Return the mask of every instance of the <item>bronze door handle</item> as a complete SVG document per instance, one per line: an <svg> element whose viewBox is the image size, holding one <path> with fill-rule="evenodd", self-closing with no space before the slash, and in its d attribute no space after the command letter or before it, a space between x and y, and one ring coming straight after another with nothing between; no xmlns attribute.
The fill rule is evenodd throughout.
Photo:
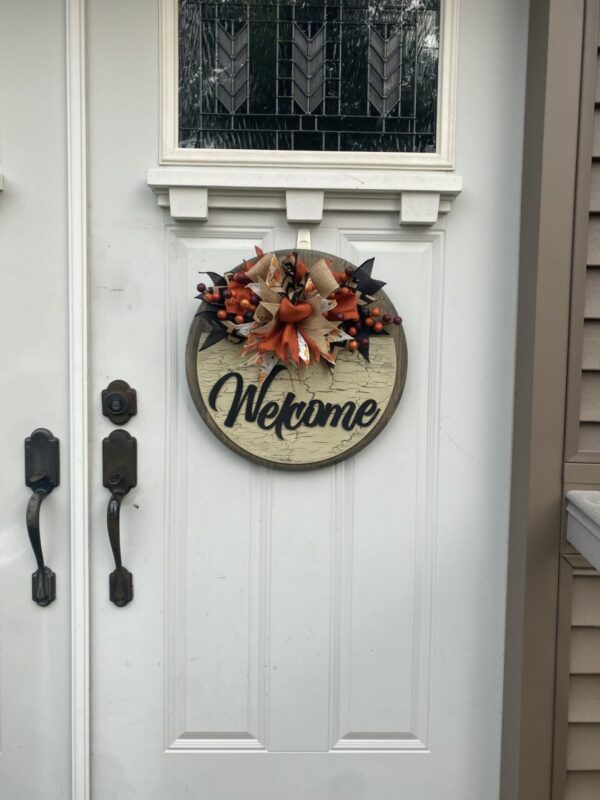
<svg viewBox="0 0 600 800"><path fill-rule="evenodd" d="M115 563L115 570L109 575L109 597L114 604L120 607L127 605L133 598L133 577L130 571L123 567L121 549L120 520L120 511L123 498L137 483L137 440L124 430L116 430L103 440L103 484L111 493L107 509L107 527L109 540Z"/></svg>
<svg viewBox="0 0 600 800"><path fill-rule="evenodd" d="M56 577L54 572L45 565L41 540L39 519L42 502L59 483L59 441L48 429L40 428L33 431L30 437L25 439L25 481L27 486L33 489L33 493L27 505L26 524L30 542L36 559L38 569L32 574L32 598L40 607L48 606L56 597Z"/></svg>

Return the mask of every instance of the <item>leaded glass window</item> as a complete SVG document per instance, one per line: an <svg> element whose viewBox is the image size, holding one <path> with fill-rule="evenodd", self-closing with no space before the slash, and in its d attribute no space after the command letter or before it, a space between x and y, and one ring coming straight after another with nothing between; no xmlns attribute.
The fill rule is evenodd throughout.
<svg viewBox="0 0 600 800"><path fill-rule="evenodd" d="M231 148L269 150L414 152L435 153L438 85L440 0L185 0L179 0L179 146L185 148Z"/></svg>

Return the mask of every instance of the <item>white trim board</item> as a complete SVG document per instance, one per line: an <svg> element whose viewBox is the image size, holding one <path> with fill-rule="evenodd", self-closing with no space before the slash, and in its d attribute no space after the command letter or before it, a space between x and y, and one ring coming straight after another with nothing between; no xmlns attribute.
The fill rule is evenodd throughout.
<svg viewBox="0 0 600 800"><path fill-rule="evenodd" d="M342 172L332 169L296 168L208 167L194 165L152 168L148 170L147 182L157 195L158 205L169 209L173 219L203 221L208 219L210 207L217 208L286 209L289 223L313 224L321 222L323 210L398 211L401 225L434 225L440 215L448 212L453 201L462 190L462 177L439 171L404 171L380 169L347 169Z"/></svg>
<svg viewBox="0 0 600 800"><path fill-rule="evenodd" d="M87 220L86 213L87 193L85 43L85 0L66 0L67 94L68 232L70 425L70 535L71 561L71 698L72 800L90 800L89 692L90 680L89 652L89 566L88 465L88 442L87 261Z"/></svg>
<svg viewBox="0 0 600 800"><path fill-rule="evenodd" d="M208 166L231 165L262 167L266 165L275 166L331 167L344 170L349 167L387 167L391 169L437 169L450 170L454 168L455 145L456 84L457 80L459 0L441 0L440 51L440 76L438 90L437 129L438 152L434 153L383 153L283 151L265 151L179 148L178 122L178 0L161 0L161 107L160 164L199 164Z"/></svg>

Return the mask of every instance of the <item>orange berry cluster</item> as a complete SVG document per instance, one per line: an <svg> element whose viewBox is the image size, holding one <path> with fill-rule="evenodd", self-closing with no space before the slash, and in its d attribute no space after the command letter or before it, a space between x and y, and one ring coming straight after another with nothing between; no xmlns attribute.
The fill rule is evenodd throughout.
<svg viewBox="0 0 600 800"><path fill-rule="evenodd" d="M383 314L380 308L376 306L367 311L368 315L360 322L353 323L348 327L347 332L351 337L357 337L363 327L367 327L375 333L382 333L384 325L392 323L399 326L402 322L402 318L398 316L393 316L390 314ZM361 345L368 346L368 338L365 338L360 341L354 338L346 343L347 349L353 352L359 349Z"/></svg>

